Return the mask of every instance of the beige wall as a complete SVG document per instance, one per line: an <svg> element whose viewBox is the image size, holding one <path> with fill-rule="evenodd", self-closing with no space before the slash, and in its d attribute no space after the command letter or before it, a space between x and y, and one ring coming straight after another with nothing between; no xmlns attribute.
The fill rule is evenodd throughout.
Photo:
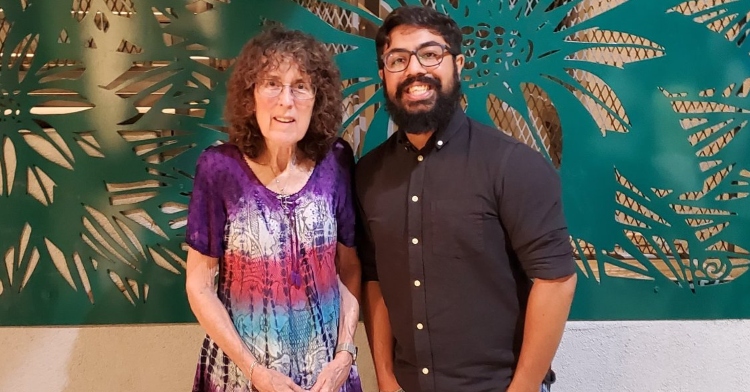
<svg viewBox="0 0 750 392"><path fill-rule="evenodd" d="M203 333L200 327L194 324L182 325L114 326L74 328L0 328L0 346L3 355L0 364L0 392L152 392L185 392L190 390ZM362 328L358 330L357 343L360 348L359 366L366 392L377 392L369 351Z"/></svg>
<svg viewBox="0 0 750 392"><path fill-rule="evenodd" d="M706 320L702 321L569 322L554 365L559 380L553 387L553 392L648 391L664 392L747 391L750 384L750 373L745 369L750 361L750 320ZM155 326L119 326L76 328L0 328L0 348L3 355L0 365L0 392L189 392L203 333L197 325L159 325ZM376 392L369 352L361 328L356 342L360 348L360 367L366 392Z"/></svg>

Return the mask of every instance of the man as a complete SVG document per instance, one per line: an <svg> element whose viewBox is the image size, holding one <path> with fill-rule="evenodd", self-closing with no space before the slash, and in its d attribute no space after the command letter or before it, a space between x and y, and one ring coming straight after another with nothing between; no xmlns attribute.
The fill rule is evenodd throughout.
<svg viewBox="0 0 750 392"><path fill-rule="evenodd" d="M380 391L433 392L531 392L548 391L554 375L549 368L562 335L575 288L575 266L560 199L560 184L556 171L534 150L497 130L468 119L460 107L460 74L465 60L461 52L461 32L454 20L427 7L402 7L393 11L384 21L376 37L380 76L383 80L387 108L399 131L359 161L355 178L363 232L358 246L363 267L365 320Z"/></svg>

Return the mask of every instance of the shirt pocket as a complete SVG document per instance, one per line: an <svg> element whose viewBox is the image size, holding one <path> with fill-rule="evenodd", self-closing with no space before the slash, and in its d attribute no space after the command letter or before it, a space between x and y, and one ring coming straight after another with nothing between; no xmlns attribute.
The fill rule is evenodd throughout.
<svg viewBox="0 0 750 392"><path fill-rule="evenodd" d="M481 202L477 197L468 199L459 199L439 200L431 203L431 217L432 251L435 256L448 258L463 259L481 255L484 251L484 238L483 227L484 215L481 209Z"/></svg>

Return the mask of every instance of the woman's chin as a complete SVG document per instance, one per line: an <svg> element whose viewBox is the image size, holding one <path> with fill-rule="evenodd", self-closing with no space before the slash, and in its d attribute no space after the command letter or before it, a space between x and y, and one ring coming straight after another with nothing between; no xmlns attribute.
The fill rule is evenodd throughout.
<svg viewBox="0 0 750 392"><path fill-rule="evenodd" d="M270 132L264 133L264 137L267 144L280 145L292 145L298 143L304 137L305 133L304 131L285 129L272 129Z"/></svg>

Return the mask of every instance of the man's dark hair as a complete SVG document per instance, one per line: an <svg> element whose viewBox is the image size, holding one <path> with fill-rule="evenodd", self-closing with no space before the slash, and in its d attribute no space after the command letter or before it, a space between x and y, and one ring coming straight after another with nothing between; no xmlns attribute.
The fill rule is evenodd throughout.
<svg viewBox="0 0 750 392"><path fill-rule="evenodd" d="M452 18L429 7L423 6L404 6L395 9L387 16L378 30L375 39L378 64L378 68L382 70L385 67L382 58L384 48L390 42L389 34L395 28L402 25L422 27L427 29L438 35L442 36L450 49L450 53L454 55L461 53L462 35L460 28Z"/></svg>

